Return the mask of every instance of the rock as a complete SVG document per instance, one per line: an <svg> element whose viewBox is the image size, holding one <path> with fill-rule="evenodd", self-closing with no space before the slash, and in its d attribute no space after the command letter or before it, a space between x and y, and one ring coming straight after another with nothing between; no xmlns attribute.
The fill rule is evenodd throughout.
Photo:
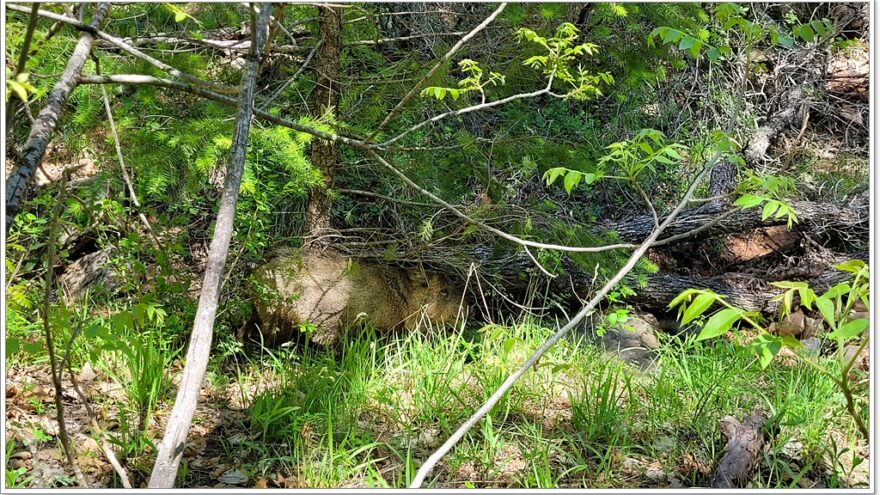
<svg viewBox="0 0 880 495"><path fill-rule="evenodd" d="M790 314L785 318L776 326L778 334L782 336L789 336L796 337L804 332L805 316L802 311L798 310L798 311Z"/></svg>
<svg viewBox="0 0 880 495"><path fill-rule="evenodd" d="M625 362L634 366L643 371L647 371L653 367L655 355L654 351L661 346L655 334L660 325L653 314L633 311L626 321L605 329L602 336L599 336L596 329L591 329L588 334L592 340L600 342L607 354L617 356Z"/></svg>
<svg viewBox="0 0 880 495"><path fill-rule="evenodd" d="M869 370L870 356L869 346L865 346L854 363L853 367L860 370L865 371ZM849 345L844 348L844 357L846 362L849 362L855 356L858 351L859 345Z"/></svg>
<svg viewBox="0 0 880 495"><path fill-rule="evenodd" d="M80 372L77 377L78 382L82 383L86 383L91 381L95 379L97 375L93 370L89 362L85 362L82 367Z"/></svg>
<svg viewBox="0 0 880 495"><path fill-rule="evenodd" d="M781 453L787 457L792 460L797 461L801 460L804 447L803 443L794 439L790 439L783 447Z"/></svg>
<svg viewBox="0 0 880 495"><path fill-rule="evenodd" d="M821 351L821 340L816 337L810 337L800 341L804 347L807 354L812 355L818 356Z"/></svg>
<svg viewBox="0 0 880 495"><path fill-rule="evenodd" d="M817 319L806 317L804 324L804 330L800 337L800 338L805 339L816 336L820 336L824 334L824 325L822 319Z"/></svg>
<svg viewBox="0 0 880 495"><path fill-rule="evenodd" d="M675 473L671 473L667 475L667 488L671 488L676 489L684 488L684 485Z"/></svg>
<svg viewBox="0 0 880 495"><path fill-rule="evenodd" d="M237 469L232 469L224 473L218 478L218 482L228 485L241 485L247 483L248 477L244 473Z"/></svg>
<svg viewBox="0 0 880 495"><path fill-rule="evenodd" d="M439 431L433 428L428 428L421 431L419 435L419 444L424 447L429 448L433 448L439 446L439 441L438 443L437 438Z"/></svg>

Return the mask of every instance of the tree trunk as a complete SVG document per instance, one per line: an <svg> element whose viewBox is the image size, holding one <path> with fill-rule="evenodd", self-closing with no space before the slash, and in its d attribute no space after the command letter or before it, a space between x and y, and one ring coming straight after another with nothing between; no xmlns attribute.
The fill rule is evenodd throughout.
<svg viewBox="0 0 880 495"><path fill-rule="evenodd" d="M174 406L166 426L164 437L158 447L157 457L149 483L149 488L169 488L173 487L188 431L195 411L200 390L209 359L214 321L219 300L222 278L233 230L233 224L246 153L248 133L253 112L253 96L262 48L266 41L266 32L272 8L270 4L260 4L262 8L255 23L252 19L254 41L242 79L239 107L228 170L209 252L200 296L183 372Z"/></svg>
<svg viewBox="0 0 880 495"><path fill-rule="evenodd" d="M315 118L330 113L334 118L338 113L338 106L340 89L339 74L341 47L342 9L338 7L320 7L321 14L320 31L323 41L315 56L316 78L316 86L314 90L313 111ZM305 224L307 238L315 238L330 229L330 221L331 203L328 191L332 186L336 168L338 147L336 142L315 139L311 145L311 163L320 170L324 181L323 185L313 189L307 206Z"/></svg>
<svg viewBox="0 0 880 495"><path fill-rule="evenodd" d="M29 187L43 158L52 134L56 126L65 103L78 82L79 76L92 47L93 36L90 32L82 32L66 67L59 80L53 88L46 103L33 123L30 134L19 155L21 159L15 165L6 182L6 222L5 226L7 233L21 207ZM96 29L101 24L109 9L109 3L100 3L96 8L89 24Z"/></svg>

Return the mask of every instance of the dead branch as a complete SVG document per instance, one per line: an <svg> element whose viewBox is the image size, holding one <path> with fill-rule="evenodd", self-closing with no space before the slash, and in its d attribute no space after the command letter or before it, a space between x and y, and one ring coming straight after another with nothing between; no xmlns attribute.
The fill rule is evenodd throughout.
<svg viewBox="0 0 880 495"><path fill-rule="evenodd" d="M21 207L37 169L43 158L50 139L58 121L64 105L77 83L79 75L90 52L94 35L86 29L81 34L67 65L59 80L52 89L45 104L31 128L30 134L19 155L19 160L6 180L6 229L7 233ZM109 9L109 3L99 3L96 8L88 25L90 29L96 30L106 16ZM13 9L14 5L7 5L6 8ZM27 13L28 9L22 7Z"/></svg>
<svg viewBox="0 0 880 495"><path fill-rule="evenodd" d="M368 142L372 141L396 115L417 93L421 88L424 83L437 73L444 64L451 59L454 54L469 40L475 36L496 18L506 7L507 3L502 3L493 13L461 39L451 48L399 102L368 137L365 141Z"/></svg>
<svg viewBox="0 0 880 495"><path fill-rule="evenodd" d="M74 19L47 11L39 10L38 12L41 16L69 24L80 30L103 39L126 52L174 76L193 84L204 86L219 93L228 94L236 94L240 91L238 87L231 87L206 81L178 70L124 42L118 38L100 30L95 26L88 25ZM23 11L24 8L16 5L7 5L8 9L15 11Z"/></svg>
<svg viewBox="0 0 880 495"><path fill-rule="evenodd" d="M252 14L252 32L255 37L242 80L238 114L229 164L209 252L200 296L183 372L172 411L167 423L164 436L158 447L157 457L149 483L150 488L169 488L173 487L188 431L197 405L199 393L209 360L214 321L219 301L221 283L232 234L236 207L244 165L248 134L253 113L253 98L261 51L266 41L271 8L263 8L255 21Z"/></svg>
<svg viewBox="0 0 880 495"><path fill-rule="evenodd" d="M123 155L108 96L103 84L100 88L104 105L108 120L108 124L110 128L114 143L124 183L128 189L129 195L136 210L136 214L143 224L155 248L159 249L160 243L151 225L144 214L140 203L135 192L134 188L126 167ZM100 73L98 62L96 61L96 72Z"/></svg>
<svg viewBox="0 0 880 495"><path fill-rule="evenodd" d="M767 418L764 413L749 413L741 422L731 416L724 417L719 424L727 439L727 443L724 449L724 454L717 467L711 483L712 488L740 488L747 481L750 474L758 462L759 454L764 443L764 436L762 428Z"/></svg>

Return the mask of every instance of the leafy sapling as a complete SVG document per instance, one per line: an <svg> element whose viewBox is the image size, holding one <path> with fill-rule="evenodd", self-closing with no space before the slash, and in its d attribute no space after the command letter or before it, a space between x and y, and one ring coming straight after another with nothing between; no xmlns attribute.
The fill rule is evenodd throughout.
<svg viewBox="0 0 880 495"><path fill-rule="evenodd" d="M852 260L834 266L839 270L852 274L852 280L835 285L819 296L805 282L773 282L775 286L786 290L772 300L780 303L780 316L789 315L796 306L794 295L798 296L798 306L804 310L818 312L831 330L825 337L836 342L837 351L836 366L830 366L806 353L803 345L795 337L774 335L759 322L759 314L735 307L726 301L726 297L708 289L686 289L669 303L669 309L678 308L678 317L682 325L692 322L705 315L710 308L718 305L723 306L703 323L697 341L703 341L717 338L744 325L758 332L758 337L749 344L762 367L766 368L783 348L790 348L800 361L832 379L846 399L847 408L861 434L868 440L869 434L860 413L856 409L852 391L852 378L850 373L869 340L865 333L869 326L869 320L864 317L870 305L869 265L860 260ZM854 353L846 352L847 344L853 341L857 342ZM864 311L854 311L860 305Z"/></svg>

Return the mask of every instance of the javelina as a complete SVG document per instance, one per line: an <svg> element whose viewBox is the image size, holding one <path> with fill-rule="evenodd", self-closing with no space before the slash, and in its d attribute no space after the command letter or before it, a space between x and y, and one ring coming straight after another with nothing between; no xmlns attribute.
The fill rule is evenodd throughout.
<svg viewBox="0 0 880 495"><path fill-rule="evenodd" d="M275 257L255 273L254 297L265 344L273 345L290 340L295 333L308 329L310 341L326 346L337 341L343 329L362 318L380 330L393 330L401 328L414 328L423 314L436 323L453 322L457 317L462 293L456 290L440 275L419 270L405 271L381 265L355 262L346 256L330 252L310 252L300 253L288 251Z"/></svg>

